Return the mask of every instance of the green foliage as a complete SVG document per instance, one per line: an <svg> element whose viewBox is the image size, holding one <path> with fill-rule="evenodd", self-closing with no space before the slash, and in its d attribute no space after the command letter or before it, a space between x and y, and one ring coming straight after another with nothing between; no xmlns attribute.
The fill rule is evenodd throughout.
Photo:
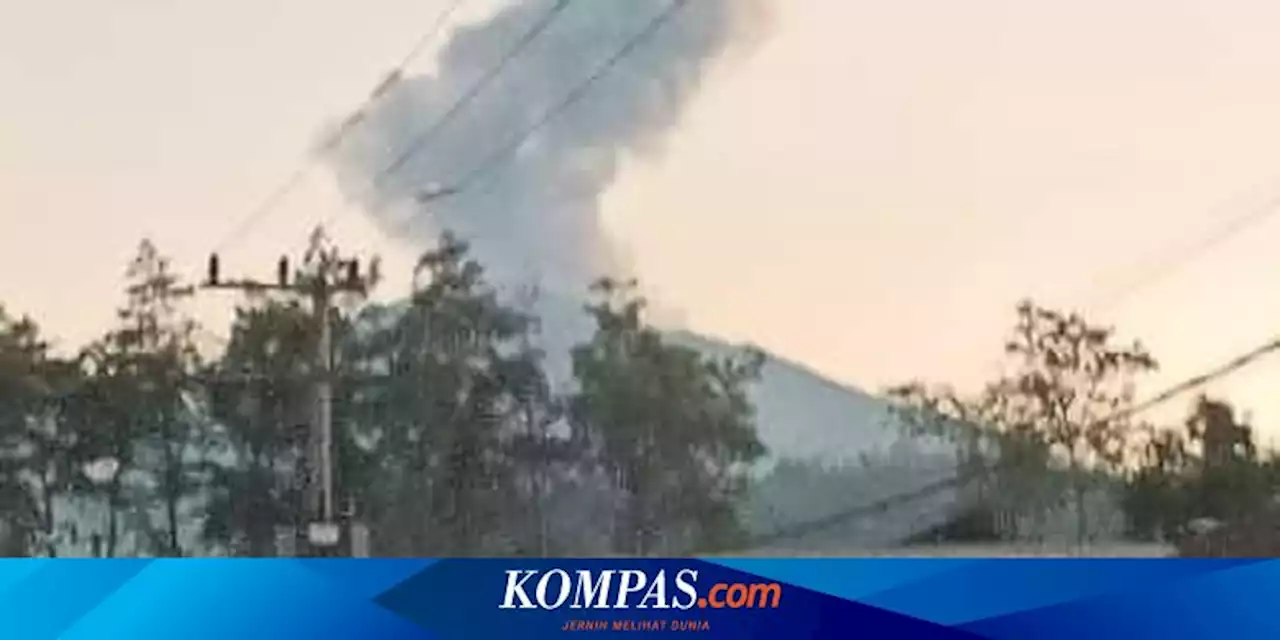
<svg viewBox="0 0 1280 640"><path fill-rule="evenodd" d="M159 555L178 556L185 554L181 539L182 505L202 483L196 458L204 445L199 417L189 409L200 391L192 376L202 365L192 336L197 328L182 306L194 291L173 274L170 263L149 241L143 241L127 272L126 304L118 311L120 325L82 355L92 371L85 390L93 398L86 431L96 457L116 463L109 478L93 483L107 502L109 519L106 535L106 556L115 555L117 544L117 512L125 508L149 514L153 507L162 513L160 524L148 516L141 517L146 546ZM134 473L143 477L135 483L142 486L129 505L123 500L128 481Z"/></svg>
<svg viewBox="0 0 1280 640"><path fill-rule="evenodd" d="M894 458L832 468L785 460L754 482L747 470L764 455L748 390L760 377L763 355L752 352L719 359L669 342L647 323L635 283L602 280L591 290L595 332L571 352L576 387L567 396L552 387L546 374L536 314L503 298L459 239L447 234L420 259L405 303L363 306L360 291L325 318L332 334L335 480L339 517L357 517L371 526L377 555L679 554L743 549L749 529L768 532L832 514L802 505L861 504L959 464L967 509L953 522L919 536L1007 537L1075 497L1081 537L1085 530L1083 496L1093 485L1124 477L1123 505L1136 538L1175 537L1196 517L1238 522L1271 510L1280 464L1257 451L1251 427L1237 420L1229 404L1202 399L1186 423L1173 430L1131 424L1132 381L1157 365L1140 344L1117 344L1113 332L1073 315L1022 303L1007 350L1011 370L971 398L914 382L891 390L895 416L910 438L940 438L957 445L955 461L930 460L927 470ZM310 302L290 293L255 291L238 304L226 348L215 361L203 363L194 345L197 327L183 306L191 293L152 244L143 241L126 274L126 296L115 327L73 357L56 357L33 321L0 312L0 555L83 553L86 533L97 555L226 553L265 557L282 552L281 540L302 541L313 507L308 501L317 471L310 465L321 321ZM295 284L340 281L350 268L320 234L298 271L284 275ZM852 529L840 527L805 540L840 544ZM101 518L78 515L87 506L100 507ZM183 532L200 531L202 546Z"/></svg>
<svg viewBox="0 0 1280 640"><path fill-rule="evenodd" d="M380 467L372 478L378 488L365 501L375 521L379 553L415 555L467 555L514 552L544 548L524 506L541 502L547 467L569 454L568 444L551 439L546 430L559 413L541 368L541 354L530 346L533 318L500 302L496 291L485 282L481 265L466 257L467 245L447 233L438 248L421 256L407 309L397 314L374 308L366 317L367 335L360 336L348 357L367 371L386 375L363 390L352 407L365 415L354 418L365 441L377 443L372 452Z"/></svg>
<svg viewBox="0 0 1280 640"><path fill-rule="evenodd" d="M143 242L127 273L126 297L115 326L71 359L54 358L33 322L0 313L0 534L6 555L85 553L85 533L94 555L197 555L211 552L255 556L291 553L281 542L302 542L313 512L315 395L322 321L331 327L335 484L338 518L355 517L371 525L376 555L536 555L588 553L607 548L640 553L730 548L744 539L738 514L750 464L763 455L746 389L760 375L761 355L711 360L692 350L667 344L640 317L643 304L628 288L602 282L599 304L589 308L599 330L572 354L580 390L566 398L546 378L536 316L503 300L458 238L446 234L437 248L422 255L405 305L359 305L361 291L322 320L295 292L253 289L238 304L224 351L212 362L203 362L195 346L196 326L183 305L194 289L183 285L151 242ZM351 266L318 234L300 269L282 277L299 286L340 281Z"/></svg>
<svg viewBox="0 0 1280 640"><path fill-rule="evenodd" d="M1112 332L1073 315L1022 303L1007 350L1011 370L971 398L914 382L891 390L895 416L910 438L940 438L956 445L957 459L920 468L896 458L830 467L785 460L754 482L747 470L765 455L748 392L760 375L764 356L755 352L720 359L671 343L647 323L635 283L602 280L591 290L595 332L571 352L576 388L565 396L547 380L536 314L503 298L459 239L448 234L419 260L404 304L364 306L361 290L324 319L332 334L335 480L339 517L357 517L371 526L377 555L681 554L742 549L749 529L768 532L832 514L804 505L860 504L960 465L966 509L955 521L920 536L1007 537L1073 498L1084 536L1083 496L1094 485L1123 477L1122 503L1136 538L1176 537L1196 517L1238 522L1271 511L1280 462L1258 452L1251 427L1238 421L1230 404L1204 399L1176 430L1131 424L1132 381L1157 366L1140 344L1118 344ZM290 293L255 291L237 306L226 349L212 362L203 362L195 347L196 326L183 305L191 293L152 244L143 241L126 274L127 288L116 326L72 357L57 357L32 320L0 312L0 555L83 553L86 533L96 555L189 555L218 552L259 557L285 552L281 540L300 542L311 517L312 455L321 322L310 302ZM343 257L318 233L300 269L285 276L297 285L348 278ZM805 538L838 544L850 535L851 525Z"/></svg>
<svg viewBox="0 0 1280 640"><path fill-rule="evenodd" d="M1280 467L1274 457L1259 459L1250 426L1238 423L1231 405L1202 397L1181 429L1148 429L1143 457L1129 479L1125 494L1125 504L1134 536L1144 538L1160 536L1173 540L1184 534L1184 526L1195 519L1208 518L1225 522L1242 522L1272 510L1272 497L1280 484Z"/></svg>
<svg viewBox="0 0 1280 640"><path fill-rule="evenodd" d="M1196 508L1190 483L1195 461L1184 434L1177 431L1146 426L1143 430L1145 436L1137 466L1128 479L1122 498L1122 505L1129 519L1130 535L1138 539L1175 538L1182 526L1193 519Z"/></svg>
<svg viewBox="0 0 1280 640"><path fill-rule="evenodd" d="M57 555L58 539L63 532L57 498L83 487L82 465L88 459L76 410L75 395L81 386L82 374L76 361L57 358L51 354L49 344L41 338L37 325L28 318L14 319L0 309L0 509L8 535L6 546L12 550L53 556Z"/></svg>
<svg viewBox="0 0 1280 640"><path fill-rule="evenodd" d="M229 343L219 363L207 373L212 421L218 425L216 438L223 451L209 468L211 475L204 535L210 541L238 553L255 556L275 556L277 528L300 531L303 526L301 481L307 476L302 464L306 424L312 419L310 385L315 333L307 311L292 302L269 300L237 309Z"/></svg>
<svg viewBox="0 0 1280 640"><path fill-rule="evenodd" d="M1113 330L1089 324L1077 314L1066 314L1025 303L1019 306L1015 337L1007 344L1007 352L1021 362L1015 375L996 386L995 393L1008 401L1012 426L1037 433L1055 454L1074 467L1113 469L1122 464L1127 441L1127 417L1116 415L1132 401L1132 384L1134 376L1156 369L1156 362L1139 343L1120 346L1113 344Z"/></svg>
<svg viewBox="0 0 1280 640"><path fill-rule="evenodd" d="M736 504L745 489L747 465L766 454L754 428L754 410L747 396L747 386L758 378L762 359L758 353L742 359L710 360L694 350L666 344L659 333L642 322L643 301L634 294L634 284L601 280L594 289L599 301L589 308L598 325L594 338L573 351L573 369L581 390L572 399L572 417L581 437L589 442L622 495L623 505L614 536L615 551L640 555L732 547L741 539L742 530L736 516Z"/></svg>
<svg viewBox="0 0 1280 640"><path fill-rule="evenodd" d="M1067 314L1025 302L1018 306L1014 328L1005 350L1012 361L1012 373L990 383L976 399L963 399L948 389L934 392L918 382L902 385L888 391L895 404L894 414L911 435L942 435L961 445L960 467L964 476L974 478L978 501L994 512L1010 511L1039 518L1061 504L1060 475L1051 470L1065 466L1070 472L1080 541L1086 534L1084 497L1097 472L1113 472L1122 468L1132 435L1124 409L1131 404L1133 378L1156 368L1156 362L1139 343L1115 345L1113 330L1090 324L1078 314Z"/></svg>

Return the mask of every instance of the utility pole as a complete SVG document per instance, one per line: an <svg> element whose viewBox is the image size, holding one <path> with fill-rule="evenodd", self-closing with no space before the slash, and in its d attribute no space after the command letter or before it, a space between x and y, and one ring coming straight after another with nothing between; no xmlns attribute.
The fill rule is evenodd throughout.
<svg viewBox="0 0 1280 640"><path fill-rule="evenodd" d="M307 507L311 511L308 532L311 555L323 556L338 555L337 548L343 537L335 508L332 413L334 372L332 335L335 298L344 295L365 296L378 279L376 261L372 263L368 274L362 274L358 260L341 258L335 250L326 248L322 229L316 229L304 261L304 272L291 274L287 257L281 257L277 265L277 278L274 283L247 279L225 280L221 278L219 255L210 255L207 280L203 286L209 289L228 289L248 293L280 292L310 298L317 333L315 366L312 377L314 408L306 456L308 473L306 480Z"/></svg>

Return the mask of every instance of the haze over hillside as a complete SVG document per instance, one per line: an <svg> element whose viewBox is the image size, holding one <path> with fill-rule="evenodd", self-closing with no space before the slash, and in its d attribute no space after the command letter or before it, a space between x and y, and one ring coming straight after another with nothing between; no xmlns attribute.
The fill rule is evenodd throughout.
<svg viewBox="0 0 1280 640"><path fill-rule="evenodd" d="M757 469L757 479L744 510L747 525L754 535L765 537L898 495L911 493L955 475L955 456L950 447L938 440L905 436L891 417L887 400L822 376L803 365L762 350L765 360L760 380L751 386L759 437L770 453ZM871 548L897 544L916 533L942 523L953 511L955 491L944 491L869 518L860 518L785 541L793 550L848 549L852 545ZM548 371L561 385L572 384L567 354L572 344L590 337L591 320L582 303L560 293L542 293L531 308L541 319L540 339L548 357ZM665 332L668 341L717 358L741 356L747 347L685 330L672 329Z"/></svg>
<svg viewBox="0 0 1280 640"><path fill-rule="evenodd" d="M884 453L902 440L900 428L891 421L888 401L856 388L836 382L802 365L763 350L766 357L761 381L752 388L761 440L770 448L770 459L793 458L823 461L827 463L856 462L865 454ZM574 344L588 338L593 328L591 319L584 309L584 303L559 292L542 292L530 308L541 320L540 342L547 354L549 372L558 384L566 384L571 375L567 354ZM718 358L742 355L748 345L734 345L718 338L680 329L670 329L665 334L671 342ZM948 450L938 443L914 439L911 446L934 453Z"/></svg>
<svg viewBox="0 0 1280 640"><path fill-rule="evenodd" d="M891 419L888 402L866 392L831 380L797 363L764 351L766 358L761 381L752 392L757 406L760 435L776 457L818 459L830 462L855 462L863 454L885 452L902 438L900 431ZM742 351L746 347L730 345L717 339L684 331L676 331L668 334L673 342L719 357ZM930 444L919 443L923 447L937 449Z"/></svg>
<svg viewBox="0 0 1280 640"><path fill-rule="evenodd" d="M752 389L760 438L771 451L767 464L761 466L772 471L753 487L745 507L746 522L755 535L768 537L778 532L823 521L897 495L908 494L955 475L955 456L945 444L931 440L905 436L891 418L887 401L821 376L803 365L767 353L760 382ZM870 517L854 518L780 541L781 546L794 550L839 552L853 547L874 548L896 545L914 534L942 523L952 514L956 498L955 491L943 491ZM671 341L716 356L728 356L742 349L716 339L683 331L669 333Z"/></svg>

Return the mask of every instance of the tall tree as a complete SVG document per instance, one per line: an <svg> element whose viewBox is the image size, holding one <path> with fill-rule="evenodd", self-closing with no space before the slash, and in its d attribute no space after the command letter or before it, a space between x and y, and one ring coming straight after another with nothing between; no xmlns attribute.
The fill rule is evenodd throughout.
<svg viewBox="0 0 1280 640"><path fill-rule="evenodd" d="M80 390L81 374L78 361L57 358L50 353L50 345L41 337L38 326L28 318L14 318L0 309L0 513L6 514L10 550L54 556L59 555L59 540L64 529L58 509L69 495L82 488L82 466L87 460L80 431L70 409L73 396Z"/></svg>
<svg viewBox="0 0 1280 640"><path fill-rule="evenodd" d="M306 526L303 502L304 458L307 426L313 418L310 376L313 372L315 329L310 312L293 301L267 300L238 307L228 347L217 365L207 374L211 384L211 408L225 451L213 467L212 492L203 532L210 541L228 546L234 553L252 556L271 556L277 553L277 536L282 528L299 537Z"/></svg>
<svg viewBox="0 0 1280 640"><path fill-rule="evenodd" d="M535 460L550 450L542 430L555 409L540 366L540 356L526 341L533 319L501 302L495 289L484 281L482 266L467 257L467 244L447 233L437 248L424 254L417 265L409 305L401 310L370 309L365 315L352 359L384 381L361 392L366 442L375 442L384 492L371 498L369 507L377 512L375 533L380 553L466 555L485 553L508 553L544 544L519 516L536 483L519 483L518 459L549 465L549 459Z"/></svg>
<svg viewBox="0 0 1280 640"><path fill-rule="evenodd" d="M125 353L116 335L110 336L85 350L86 378L83 386L74 396L73 414L84 437L87 461L91 467L83 492L104 504L107 515L104 530L96 539L94 555L117 556L122 532L120 522L122 513L138 508L145 509L145 501L131 501L126 483L137 468L139 445L146 436L146 403L142 390L143 378L132 353Z"/></svg>
<svg viewBox="0 0 1280 640"><path fill-rule="evenodd" d="M588 308L598 326L593 338L573 351L574 372L581 389L572 399L572 414L577 428L587 437L622 494L623 502L614 535L616 551L640 555L731 548L741 542L743 531L736 513L745 488L749 464L766 454L754 425L754 409L747 394L748 386L758 378L763 359L757 352L742 359L713 360L694 350L665 343L660 333L643 322L644 300L636 295L635 284L605 280L593 287L598 301Z"/></svg>
<svg viewBox="0 0 1280 640"><path fill-rule="evenodd" d="M1130 535L1140 539L1175 539L1180 533L1181 528L1193 519L1196 508L1193 498L1194 477L1198 463L1185 431L1143 425L1140 431L1138 454L1124 488L1122 504L1128 519Z"/></svg>
<svg viewBox="0 0 1280 640"><path fill-rule="evenodd" d="M155 488L137 508L143 515L137 520L143 524L157 554L180 557L184 552L180 533L186 517L182 507L200 489L199 460L207 436L201 416L192 410L199 387L193 377L201 365L193 337L197 327L182 305L194 292L173 273L169 259L162 255L151 241L143 240L127 270L126 302L118 311L119 324L85 354L94 365L95 403L104 421L93 430L104 458L115 463L105 483L111 520L107 534L108 555L114 554L117 538L115 516L128 474L136 472L148 478L143 484ZM162 525L150 526L152 503L160 508Z"/></svg>
<svg viewBox="0 0 1280 640"><path fill-rule="evenodd" d="M597 479L587 465L582 443L573 439L564 398L554 390L546 372L543 352L535 344L542 325L535 312L541 293L536 286L520 291L514 304L527 322L513 342L509 357L503 362L501 375L516 406L511 419L513 431L507 446L513 470L514 489L519 498L516 505L513 551L520 555L548 556L569 553L588 553L593 546L587 539L600 534L573 522L575 518L592 519L591 498L601 486L590 484ZM565 505L572 505L573 517L567 517Z"/></svg>
<svg viewBox="0 0 1280 640"><path fill-rule="evenodd" d="M919 384L904 385L891 392L914 419L907 424L962 431L967 439L991 442L1000 459L995 492L1005 495L1032 492L1015 501L1025 506L1029 497L1038 514L1043 514L1042 481L1052 480L1049 468L1062 463L1068 472L1077 520L1077 541L1083 542L1088 532L1086 497L1094 471L1119 471L1133 435L1123 409L1131 403L1134 377L1156 368L1156 362L1140 343L1116 344L1113 330L1089 323L1078 314L1069 314L1023 302L1016 308L1016 323L1005 353L1013 360L1013 373L988 385L977 401L961 401L952 394L932 395Z"/></svg>
<svg viewBox="0 0 1280 640"><path fill-rule="evenodd" d="M1194 499L1197 509L1193 515L1224 520L1236 520L1270 508L1269 501L1276 484L1269 464L1259 458L1252 427L1238 420L1233 406L1226 402L1200 397L1185 424L1187 440L1199 450L1198 479L1193 485Z"/></svg>
<svg viewBox="0 0 1280 640"><path fill-rule="evenodd" d="M1273 554L1276 523L1280 521L1273 498L1280 483L1280 466L1274 453L1261 456L1253 440L1253 431L1246 421L1239 420L1231 403L1201 396L1180 428L1148 429L1141 457L1127 479L1124 505L1133 535L1145 538L1160 536L1178 542L1182 554L1201 555L1253 556ZM1222 525L1207 534L1190 525L1205 517Z"/></svg>
<svg viewBox="0 0 1280 640"><path fill-rule="evenodd" d="M1024 302L1018 306L1014 336L1005 349L1018 360L1016 374L1001 387L1004 395L1016 404L1017 422L1041 437L1055 456L1066 461L1071 472L1077 522L1077 540L1083 543L1088 531L1085 497L1091 470L1116 470L1123 461L1129 436L1129 419L1117 415L1133 398L1133 376L1156 369L1156 362L1140 343L1117 345L1112 329L1089 323L1078 314L1068 314Z"/></svg>

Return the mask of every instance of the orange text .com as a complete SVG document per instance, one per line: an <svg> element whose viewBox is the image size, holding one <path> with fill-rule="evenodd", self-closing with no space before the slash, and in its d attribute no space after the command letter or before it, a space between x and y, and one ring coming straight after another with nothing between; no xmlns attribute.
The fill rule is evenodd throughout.
<svg viewBox="0 0 1280 640"><path fill-rule="evenodd" d="M737 583L719 583L710 587L705 597L699 598L698 603L699 608L756 609L777 608L781 600L782 588L780 584L774 583L757 583L753 584Z"/></svg>

